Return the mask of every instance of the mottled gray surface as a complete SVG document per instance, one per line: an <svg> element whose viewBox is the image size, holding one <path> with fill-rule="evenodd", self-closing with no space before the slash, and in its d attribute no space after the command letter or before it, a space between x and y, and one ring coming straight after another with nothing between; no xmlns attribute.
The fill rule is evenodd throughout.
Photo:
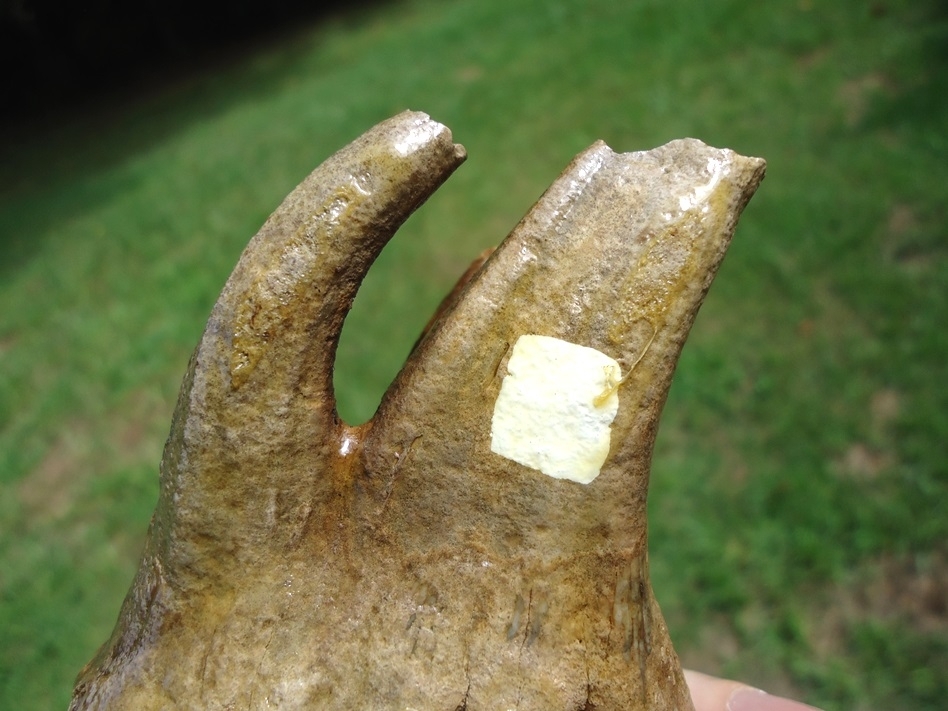
<svg viewBox="0 0 948 711"><path fill-rule="evenodd" d="M408 111L378 126L325 162L290 195L251 242L219 298L185 379L161 468L161 492L143 560L112 637L80 676L71 709L255 708L470 710L691 709L687 688L648 580L645 505L650 459L657 423L682 344L732 235L738 216L763 176L765 163L684 139L645 153L616 154L599 142L577 157L426 333L369 423L355 429L338 420L332 391L332 365L342 323L363 276L394 230L465 158L445 127ZM552 336L601 350L632 371L619 388L619 407L603 472L589 486L549 477L490 452L490 421L511 346L524 332Z"/></svg>

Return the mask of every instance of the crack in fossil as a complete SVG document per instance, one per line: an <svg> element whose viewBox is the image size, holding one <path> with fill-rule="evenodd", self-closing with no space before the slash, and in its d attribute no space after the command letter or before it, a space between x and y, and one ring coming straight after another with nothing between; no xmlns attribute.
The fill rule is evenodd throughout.
<svg viewBox="0 0 948 711"><path fill-rule="evenodd" d="M383 500L377 512L377 516L381 516L385 510L394 490L397 478L400 471L411 453L414 446L417 441L422 438L422 434L418 434L410 441L402 453L397 451L393 453L395 461L389 475L389 480L385 492L383 496Z"/></svg>

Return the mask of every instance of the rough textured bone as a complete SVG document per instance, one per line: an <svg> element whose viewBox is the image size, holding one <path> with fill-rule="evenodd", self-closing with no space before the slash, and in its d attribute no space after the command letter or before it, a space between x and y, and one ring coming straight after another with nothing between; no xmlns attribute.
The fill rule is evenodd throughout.
<svg viewBox="0 0 948 711"><path fill-rule="evenodd" d="M658 419L682 344L733 233L737 218L763 176L765 162L683 139L644 153L616 154L599 142L578 156L430 327L368 424L351 428L336 417L331 369L342 323L367 268L402 221L465 159L448 130L420 113L404 113L377 126L324 163L291 194L251 241L219 298L185 377L161 466L160 496L139 570L111 638L79 676L71 709L164 709L168 708L661 710L692 708L679 665L649 583L645 515L649 465ZM623 367L609 453L598 476L588 485L552 477L491 452L491 418L513 345L524 334L550 336L603 352Z"/></svg>

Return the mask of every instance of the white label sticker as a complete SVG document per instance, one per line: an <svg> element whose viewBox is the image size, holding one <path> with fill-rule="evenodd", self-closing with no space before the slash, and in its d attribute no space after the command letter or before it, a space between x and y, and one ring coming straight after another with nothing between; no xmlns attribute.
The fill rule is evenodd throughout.
<svg viewBox="0 0 948 711"><path fill-rule="evenodd" d="M491 427L491 451L555 478L567 479L584 484L592 482L599 474L610 448L611 426L618 410L618 384L621 379L621 367L616 361L598 350L550 337L535 335L522 335L514 346L494 409Z"/></svg>

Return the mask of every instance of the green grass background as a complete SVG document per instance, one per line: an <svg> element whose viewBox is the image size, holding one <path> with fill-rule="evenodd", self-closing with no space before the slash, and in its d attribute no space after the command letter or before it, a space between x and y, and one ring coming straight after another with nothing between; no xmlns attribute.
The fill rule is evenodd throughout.
<svg viewBox="0 0 948 711"><path fill-rule="evenodd" d="M65 708L74 676L108 634L133 573L157 490L157 466L181 375L214 301L243 246L286 193L323 159L376 122L406 108L421 109L450 126L469 152L469 161L405 226L371 271L345 329L335 375L342 412L350 422L366 420L438 301L477 252L501 239L575 154L599 137L618 150L638 150L686 135L768 159L768 176L748 209L682 358L659 434L650 500L651 556L655 588L685 663L799 697L828 709L942 709L948 696L948 464L948 239L948 16L937 0L648 1L406 0L332 18L248 51L241 59L122 102L6 137L0 163L0 709Z"/></svg>

